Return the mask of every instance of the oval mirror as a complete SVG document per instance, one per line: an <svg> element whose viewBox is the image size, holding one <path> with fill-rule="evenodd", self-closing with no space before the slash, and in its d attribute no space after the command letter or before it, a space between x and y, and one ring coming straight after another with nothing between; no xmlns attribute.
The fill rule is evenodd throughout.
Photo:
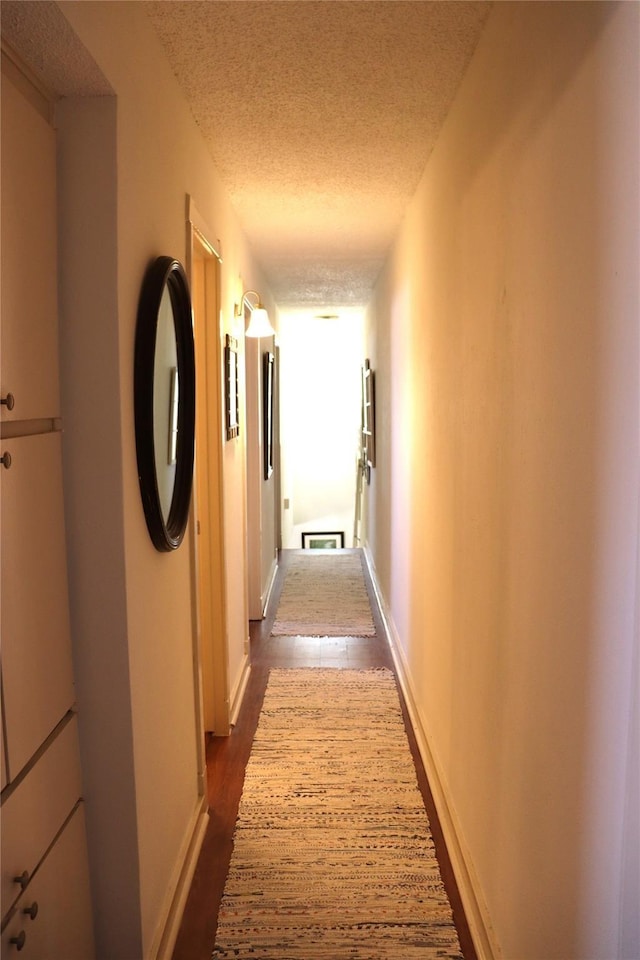
<svg viewBox="0 0 640 960"><path fill-rule="evenodd" d="M151 265L143 281L137 318L134 372L134 394L136 449L140 487L146 522L153 543L159 551L175 550L182 541L188 517L193 475L195 408L195 368L191 302L187 280L182 264L169 257L159 257Z"/></svg>

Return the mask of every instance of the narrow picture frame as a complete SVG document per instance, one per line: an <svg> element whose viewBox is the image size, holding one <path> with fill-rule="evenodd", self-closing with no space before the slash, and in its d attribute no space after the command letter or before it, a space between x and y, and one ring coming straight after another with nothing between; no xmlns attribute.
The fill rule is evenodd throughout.
<svg viewBox="0 0 640 960"><path fill-rule="evenodd" d="M272 352L267 351L263 353L263 464L263 474L264 480L269 480L274 471L274 389L275 367L275 357Z"/></svg>
<svg viewBox="0 0 640 960"><path fill-rule="evenodd" d="M375 423L375 374L370 365L370 360L366 359L362 368L362 454L365 467L367 483L371 481L371 470L376 464Z"/></svg>
<svg viewBox="0 0 640 960"><path fill-rule="evenodd" d="M230 440L239 436L239 395L238 372L238 339L228 334L226 336L224 352L225 376L226 422L226 439Z"/></svg>

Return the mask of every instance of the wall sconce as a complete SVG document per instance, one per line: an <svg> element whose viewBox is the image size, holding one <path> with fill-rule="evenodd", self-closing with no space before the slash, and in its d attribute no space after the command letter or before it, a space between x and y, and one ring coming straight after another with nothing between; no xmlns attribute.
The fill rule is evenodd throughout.
<svg viewBox="0 0 640 960"><path fill-rule="evenodd" d="M236 306L236 318L244 318L244 307L246 302L252 311L249 324L245 332L245 336L254 338L265 337L271 337L275 335L275 331L270 323L267 310L262 305L259 294L255 291L246 291L243 295L240 304ZM248 299L249 295L253 295L257 298L257 302L254 307Z"/></svg>

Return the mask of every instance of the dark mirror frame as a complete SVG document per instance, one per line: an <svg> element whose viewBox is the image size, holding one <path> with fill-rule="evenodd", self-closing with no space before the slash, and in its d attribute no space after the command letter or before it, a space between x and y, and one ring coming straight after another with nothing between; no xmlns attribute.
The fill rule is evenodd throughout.
<svg viewBox="0 0 640 960"><path fill-rule="evenodd" d="M189 512L193 477L195 418L195 365L192 308L187 277L180 262L164 255L156 259L150 266L143 280L137 318L134 367L134 401L136 448L140 488L146 523L154 546L160 551L176 550L183 539ZM168 516L165 521L161 506L156 471L154 435L154 366L159 308L165 288L169 292L175 328L177 356L178 396L176 460L175 482Z"/></svg>

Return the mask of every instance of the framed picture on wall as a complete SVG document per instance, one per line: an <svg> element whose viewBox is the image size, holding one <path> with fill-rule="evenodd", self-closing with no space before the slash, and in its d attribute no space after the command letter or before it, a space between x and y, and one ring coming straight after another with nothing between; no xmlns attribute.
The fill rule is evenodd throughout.
<svg viewBox="0 0 640 960"><path fill-rule="evenodd" d="M238 340L227 333L225 345L225 385L226 407L226 439L231 440L239 435L239 397L238 374Z"/></svg>
<svg viewBox="0 0 640 960"><path fill-rule="evenodd" d="M305 549L336 549L344 547L344 532L302 532L302 547Z"/></svg>
<svg viewBox="0 0 640 960"><path fill-rule="evenodd" d="M362 455L366 471L367 484L371 478L371 470L375 465L376 460L375 445L375 375L370 366L370 361L366 359L362 368Z"/></svg>
<svg viewBox="0 0 640 960"><path fill-rule="evenodd" d="M275 358L273 353L266 351L263 355L263 441L264 479L267 480L272 476L274 468L273 454L274 416L274 388Z"/></svg>

